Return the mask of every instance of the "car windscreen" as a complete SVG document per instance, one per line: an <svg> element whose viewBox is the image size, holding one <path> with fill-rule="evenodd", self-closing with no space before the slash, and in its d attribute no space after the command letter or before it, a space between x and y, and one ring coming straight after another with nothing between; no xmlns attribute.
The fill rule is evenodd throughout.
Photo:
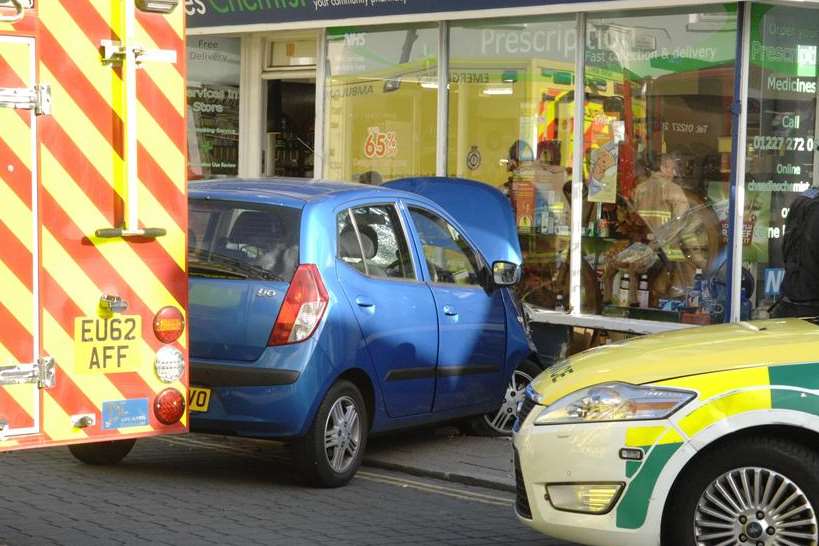
<svg viewBox="0 0 819 546"><path fill-rule="evenodd" d="M298 266L301 210L293 207L203 199L192 199L189 206L188 249L190 275L194 277L207 277L280 281L289 282Z"/></svg>

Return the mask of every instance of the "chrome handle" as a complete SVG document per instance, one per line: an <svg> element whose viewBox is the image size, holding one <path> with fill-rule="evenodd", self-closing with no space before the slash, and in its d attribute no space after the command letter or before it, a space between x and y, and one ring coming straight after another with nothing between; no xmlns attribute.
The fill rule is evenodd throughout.
<svg viewBox="0 0 819 546"><path fill-rule="evenodd" d="M4 15L0 16L0 22L13 23L18 22L23 19L24 15L24 8L20 0L8 0L12 5L15 10L15 15Z"/></svg>
<svg viewBox="0 0 819 546"><path fill-rule="evenodd" d="M444 314L448 316L457 316L458 314L457 310L452 306L450 305L444 305L443 310Z"/></svg>
<svg viewBox="0 0 819 546"><path fill-rule="evenodd" d="M367 308L371 308L374 307L374 303L368 299L360 296L355 299L356 304L361 307Z"/></svg>

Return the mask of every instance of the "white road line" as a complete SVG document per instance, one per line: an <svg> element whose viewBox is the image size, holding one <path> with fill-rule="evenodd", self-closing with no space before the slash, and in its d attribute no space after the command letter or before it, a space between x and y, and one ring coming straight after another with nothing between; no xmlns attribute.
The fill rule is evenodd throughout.
<svg viewBox="0 0 819 546"><path fill-rule="evenodd" d="M515 501L511 498L489 495L452 487L446 487L369 471L358 470L355 478L405 488L409 488L426 492L479 503L508 507ZM284 458L270 455L260 455L248 449L222 445L193 439L165 436L167 437L154 437L155 440L174 445L194 447L266 461L279 460Z"/></svg>

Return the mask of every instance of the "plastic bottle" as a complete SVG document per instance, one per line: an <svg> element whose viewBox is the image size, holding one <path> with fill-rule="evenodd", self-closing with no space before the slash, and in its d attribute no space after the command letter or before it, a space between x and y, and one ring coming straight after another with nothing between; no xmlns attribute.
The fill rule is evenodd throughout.
<svg viewBox="0 0 819 546"><path fill-rule="evenodd" d="M554 311L564 312L565 308L563 300L563 295L559 293L556 297L555 307Z"/></svg>
<svg viewBox="0 0 819 546"><path fill-rule="evenodd" d="M625 307L629 306L630 302L630 277L628 273L624 273L622 277L620 282L619 293L618 297L620 305Z"/></svg>
<svg viewBox="0 0 819 546"><path fill-rule="evenodd" d="M638 299L639 307L644 309L649 307L649 297L648 278L647 274L641 274L639 282L638 293Z"/></svg>
<svg viewBox="0 0 819 546"><path fill-rule="evenodd" d="M687 300L687 307L699 310L701 306L702 300L703 281L704 279L701 268L697 268L695 274L692 288L689 290Z"/></svg>

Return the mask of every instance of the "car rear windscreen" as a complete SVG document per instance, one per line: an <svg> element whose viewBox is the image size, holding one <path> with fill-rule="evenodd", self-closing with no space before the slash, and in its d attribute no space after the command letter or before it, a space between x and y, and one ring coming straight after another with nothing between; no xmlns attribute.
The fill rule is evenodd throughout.
<svg viewBox="0 0 819 546"><path fill-rule="evenodd" d="M196 277L208 277L241 279L290 281L298 264L301 209L275 205L264 205L214 200L192 199L189 206L188 250L190 275Z"/></svg>

